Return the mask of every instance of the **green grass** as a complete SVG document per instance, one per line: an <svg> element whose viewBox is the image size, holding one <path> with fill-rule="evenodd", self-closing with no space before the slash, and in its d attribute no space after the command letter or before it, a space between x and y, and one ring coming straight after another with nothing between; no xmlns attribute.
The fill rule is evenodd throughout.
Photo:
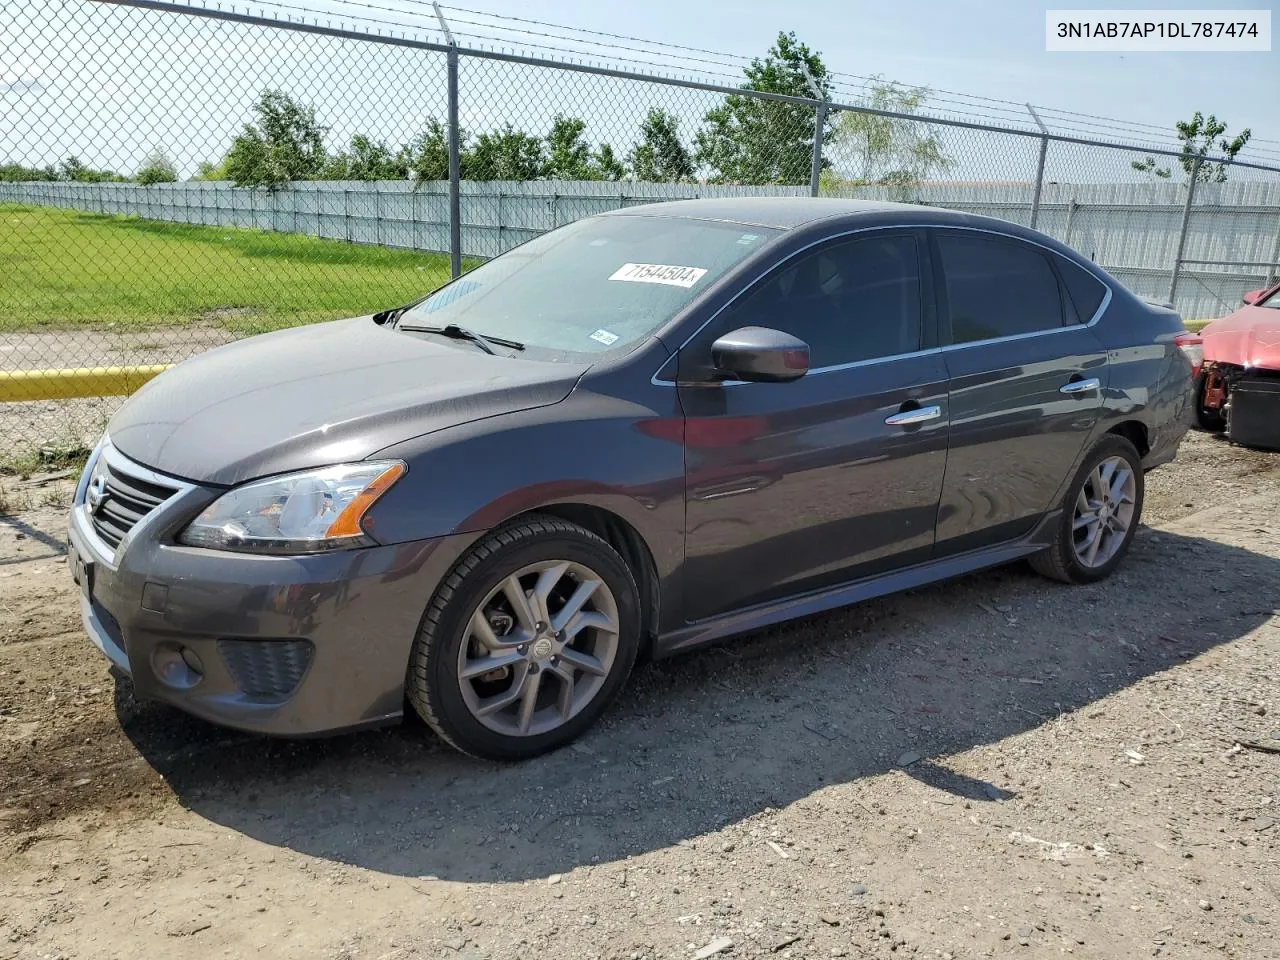
<svg viewBox="0 0 1280 960"><path fill-rule="evenodd" d="M255 230L197 226L0 203L0 332L74 328L89 325L144 327L210 322L245 334L373 312L423 296L449 279L448 257Z"/></svg>

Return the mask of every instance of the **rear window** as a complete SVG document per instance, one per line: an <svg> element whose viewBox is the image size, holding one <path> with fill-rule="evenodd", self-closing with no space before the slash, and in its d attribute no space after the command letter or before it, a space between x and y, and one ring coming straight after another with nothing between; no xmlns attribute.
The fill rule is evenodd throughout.
<svg viewBox="0 0 1280 960"><path fill-rule="evenodd" d="M953 343L964 343L1030 333L1061 327L1063 323L1062 301L1057 280L1045 256L1036 248L1018 241L976 234L941 232L937 238L945 279Z"/></svg>
<svg viewBox="0 0 1280 960"><path fill-rule="evenodd" d="M1068 295L1080 322L1087 323L1091 320L1105 297L1106 287L1093 275L1076 264L1062 257L1057 257L1057 265Z"/></svg>

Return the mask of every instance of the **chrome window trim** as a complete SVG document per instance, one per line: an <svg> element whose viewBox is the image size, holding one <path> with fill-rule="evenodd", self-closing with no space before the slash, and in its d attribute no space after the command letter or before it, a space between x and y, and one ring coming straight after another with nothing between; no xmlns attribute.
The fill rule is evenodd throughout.
<svg viewBox="0 0 1280 960"><path fill-rule="evenodd" d="M809 369L805 376L839 371L879 363L895 362L902 359L1005 342L1093 327L1105 313L1113 298L1113 290L1109 283L1092 270L1040 242L989 228L933 223L910 223L862 227L827 236L809 243L780 261L771 264L748 282L744 287L694 331L662 362L649 381L656 386L680 387L680 381L658 379L658 373L709 325L767 274L818 245L863 233L886 230L962 230L1033 245L1051 255L1067 261L1083 270L1104 287L1104 297L1089 321L1048 329L960 343L954 343L912 352ZM724 387L742 385L750 381L726 380L697 385Z"/></svg>

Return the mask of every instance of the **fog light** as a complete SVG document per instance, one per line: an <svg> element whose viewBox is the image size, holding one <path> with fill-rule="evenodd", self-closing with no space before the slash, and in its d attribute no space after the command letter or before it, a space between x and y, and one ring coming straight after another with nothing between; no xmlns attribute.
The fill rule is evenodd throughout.
<svg viewBox="0 0 1280 960"><path fill-rule="evenodd" d="M172 688L183 690L190 689L201 681L203 674L203 666L197 654L189 648L178 644L164 643L155 647L151 658L153 670L160 682Z"/></svg>

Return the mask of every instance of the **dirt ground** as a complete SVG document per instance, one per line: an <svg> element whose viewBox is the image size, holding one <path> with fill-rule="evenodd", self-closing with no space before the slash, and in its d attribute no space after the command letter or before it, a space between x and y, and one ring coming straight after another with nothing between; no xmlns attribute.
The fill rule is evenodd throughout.
<svg viewBox="0 0 1280 960"><path fill-rule="evenodd" d="M325 741L284 742L231 734L134 698L82 636L61 551L61 510L40 506L0 522L0 958L262 957L389 960L414 958L987 957L1280 957L1280 459L1192 434L1176 463L1149 476L1146 522L1123 569L1107 583L1075 589L1042 581L1019 565L904 594L643 668L602 725L576 746L527 764L502 766L466 760L439 746L419 724Z"/></svg>

